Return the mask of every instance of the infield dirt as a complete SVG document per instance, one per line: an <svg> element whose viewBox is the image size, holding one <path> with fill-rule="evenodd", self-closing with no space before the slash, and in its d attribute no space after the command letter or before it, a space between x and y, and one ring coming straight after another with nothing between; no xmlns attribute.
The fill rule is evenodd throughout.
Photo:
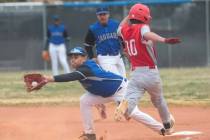
<svg viewBox="0 0 210 140"><path fill-rule="evenodd" d="M48 106L34 107L0 107L0 139L3 140L77 140L82 132L82 124L81 120L79 107L65 106ZM104 136L104 140L210 140L210 107L169 107L174 116L176 120L175 127L176 131L200 131L204 133L202 135L182 137L164 137L157 134L143 125L136 122L132 120L128 122L125 121L121 122L114 122L113 117L114 105L108 105L107 108L108 118L104 120L100 120L96 109L93 109L94 115L95 125L97 136ZM157 119L160 120L157 112L155 108L151 107L142 107L141 110L148 113Z"/></svg>

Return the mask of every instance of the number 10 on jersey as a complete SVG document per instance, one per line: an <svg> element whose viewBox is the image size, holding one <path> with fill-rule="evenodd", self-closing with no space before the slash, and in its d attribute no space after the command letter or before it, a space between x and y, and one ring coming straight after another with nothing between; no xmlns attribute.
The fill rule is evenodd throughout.
<svg viewBox="0 0 210 140"><path fill-rule="evenodd" d="M132 39L127 41L126 39L125 44L126 45L128 52L129 56L136 56L138 53L136 48L135 41L136 40Z"/></svg>

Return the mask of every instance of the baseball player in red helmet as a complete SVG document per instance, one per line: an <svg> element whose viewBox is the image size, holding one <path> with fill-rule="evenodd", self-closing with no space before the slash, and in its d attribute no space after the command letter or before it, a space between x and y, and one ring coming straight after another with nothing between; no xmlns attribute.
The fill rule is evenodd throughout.
<svg viewBox="0 0 210 140"><path fill-rule="evenodd" d="M129 105L125 114L139 122L143 122L141 116L139 115L138 102L142 97L146 90L149 94L152 102L157 109L163 123L164 130L157 124L152 125L150 121L144 118L145 124L151 124L147 126L156 131L161 131L162 135L169 134L173 133L173 128L175 121L169 110L166 102L163 95L162 84L161 80L157 66L156 53L154 46L155 42L159 42L163 43L172 44L180 43L180 38L165 38L155 33L150 30L149 24L152 18L150 14L150 9L146 5L140 4L136 4L132 6L127 17L122 21L118 30L118 34L122 37L125 45L124 49L130 61L132 68L131 76L125 97L125 99ZM117 107L116 113L125 112L121 107L124 101Z"/></svg>

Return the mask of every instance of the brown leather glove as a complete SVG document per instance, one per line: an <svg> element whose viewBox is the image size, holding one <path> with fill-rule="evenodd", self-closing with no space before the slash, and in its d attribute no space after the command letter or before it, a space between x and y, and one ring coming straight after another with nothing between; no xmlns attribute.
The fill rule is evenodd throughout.
<svg viewBox="0 0 210 140"><path fill-rule="evenodd" d="M33 74L28 74L24 75L24 80L26 88L27 91L30 92L32 91L41 89L42 87L48 83L47 79L42 76L44 75L39 74L31 73Z"/></svg>

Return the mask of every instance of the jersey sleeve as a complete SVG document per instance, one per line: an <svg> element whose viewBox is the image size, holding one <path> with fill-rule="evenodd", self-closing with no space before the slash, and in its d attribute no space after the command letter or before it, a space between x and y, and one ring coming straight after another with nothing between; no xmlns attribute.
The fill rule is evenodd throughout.
<svg viewBox="0 0 210 140"><path fill-rule="evenodd" d="M86 35L85 39L84 44L83 44L88 54L88 56L91 60L94 56L94 53L92 49L92 48L95 44L95 38L93 32L89 29Z"/></svg>
<svg viewBox="0 0 210 140"><path fill-rule="evenodd" d="M148 25L144 25L144 27L143 25L140 31L142 38L144 37L144 34L150 32L150 27Z"/></svg>
<svg viewBox="0 0 210 140"><path fill-rule="evenodd" d="M91 70L88 66L83 65L81 66L80 67L76 69L76 71L70 73L64 74L59 75L55 76L54 77L55 82L66 82L80 80L84 80L89 76L93 76L93 74Z"/></svg>
<svg viewBox="0 0 210 140"><path fill-rule="evenodd" d="M89 29L85 37L84 46L94 46L95 44L95 38L93 32L92 33L91 29Z"/></svg>
<svg viewBox="0 0 210 140"><path fill-rule="evenodd" d="M90 76L94 76L93 72L92 72L91 68L85 65L81 65L80 67L76 69L76 71L82 73L83 74L83 78L84 76L85 78Z"/></svg>

